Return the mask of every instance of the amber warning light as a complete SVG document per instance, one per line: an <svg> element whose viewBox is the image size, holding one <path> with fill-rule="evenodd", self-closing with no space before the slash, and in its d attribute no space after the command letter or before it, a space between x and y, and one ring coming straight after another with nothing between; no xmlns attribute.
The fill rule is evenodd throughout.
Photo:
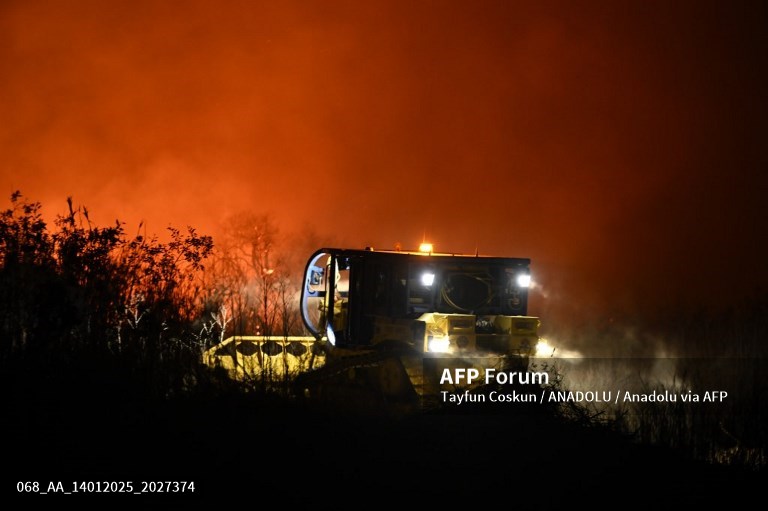
<svg viewBox="0 0 768 511"><path fill-rule="evenodd" d="M433 245L432 243L422 242L419 247L419 251L423 253L432 253L433 251Z"/></svg>

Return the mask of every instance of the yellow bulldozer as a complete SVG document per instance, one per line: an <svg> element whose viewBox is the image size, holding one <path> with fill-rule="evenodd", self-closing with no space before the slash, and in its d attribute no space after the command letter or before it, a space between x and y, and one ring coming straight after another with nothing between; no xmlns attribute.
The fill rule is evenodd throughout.
<svg viewBox="0 0 768 511"><path fill-rule="evenodd" d="M440 406L441 394L470 388L485 381L483 375L490 371L526 371L539 339L539 318L527 315L531 259L443 253L436 253L427 245L418 251L323 248L313 253L306 264L300 299L301 315L309 336L245 336L231 337L204 353L207 365L227 368L233 378L262 377L290 379L295 395L316 402L397 413Z"/></svg>

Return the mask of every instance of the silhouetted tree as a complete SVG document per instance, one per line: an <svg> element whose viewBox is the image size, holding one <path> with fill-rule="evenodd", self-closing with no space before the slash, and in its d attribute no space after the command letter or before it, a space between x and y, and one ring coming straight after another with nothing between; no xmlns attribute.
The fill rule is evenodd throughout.
<svg viewBox="0 0 768 511"><path fill-rule="evenodd" d="M0 355L4 364L11 357L19 355L43 342L43 338L63 320L55 306L55 296L61 293L55 269L54 244L40 213L41 203L27 201L18 191L11 195L11 208L0 213Z"/></svg>
<svg viewBox="0 0 768 511"><path fill-rule="evenodd" d="M67 199L68 211L55 219L56 229L51 233L42 218L40 203L27 201L18 191L11 195L11 207L0 214L0 362L4 368L13 360L30 362L47 367L60 366L75 358L101 364L110 357L128 367L152 389L164 393L184 387L185 371L199 362L199 347L193 343L192 324L202 312L202 266L213 250L213 238L199 235L191 226L185 232L169 227L170 241L161 243L157 238L139 234L129 240L120 221L109 227L93 226L86 208L75 208L71 199Z"/></svg>

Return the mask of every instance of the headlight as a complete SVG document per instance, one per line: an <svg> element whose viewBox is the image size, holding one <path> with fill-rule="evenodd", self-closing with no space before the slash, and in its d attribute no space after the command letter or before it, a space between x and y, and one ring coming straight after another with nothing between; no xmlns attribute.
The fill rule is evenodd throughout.
<svg viewBox="0 0 768 511"><path fill-rule="evenodd" d="M517 285L522 288L527 288L529 287L531 282L531 278L530 274L519 274L517 277Z"/></svg>
<svg viewBox="0 0 768 511"><path fill-rule="evenodd" d="M555 349L551 346L549 344L546 339L540 338L537 343L535 350L535 356L539 358L552 357L555 351Z"/></svg>
<svg viewBox="0 0 768 511"><path fill-rule="evenodd" d="M448 337L435 337L428 340L428 351L435 353L448 353L450 350L450 342Z"/></svg>
<svg viewBox="0 0 768 511"><path fill-rule="evenodd" d="M432 286L433 282L434 282L435 274L430 272L424 272L421 276L421 281L422 285L427 286L427 287Z"/></svg>

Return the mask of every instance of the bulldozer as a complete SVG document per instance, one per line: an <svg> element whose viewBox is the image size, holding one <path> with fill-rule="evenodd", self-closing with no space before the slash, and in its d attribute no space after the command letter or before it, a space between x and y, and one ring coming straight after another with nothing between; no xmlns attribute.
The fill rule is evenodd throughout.
<svg viewBox="0 0 768 511"><path fill-rule="evenodd" d="M539 339L540 318L528 315L528 292L531 280L530 259L433 252L430 245L424 245L417 251L392 250L320 248L310 256L304 271L299 303L302 320L310 335L305 337L232 337L205 353L208 365L222 365L223 355L227 355L234 376L261 371L290 377L295 396L314 402L397 415L437 407L447 393L469 390L488 380L483 376L493 371L526 371Z"/></svg>

